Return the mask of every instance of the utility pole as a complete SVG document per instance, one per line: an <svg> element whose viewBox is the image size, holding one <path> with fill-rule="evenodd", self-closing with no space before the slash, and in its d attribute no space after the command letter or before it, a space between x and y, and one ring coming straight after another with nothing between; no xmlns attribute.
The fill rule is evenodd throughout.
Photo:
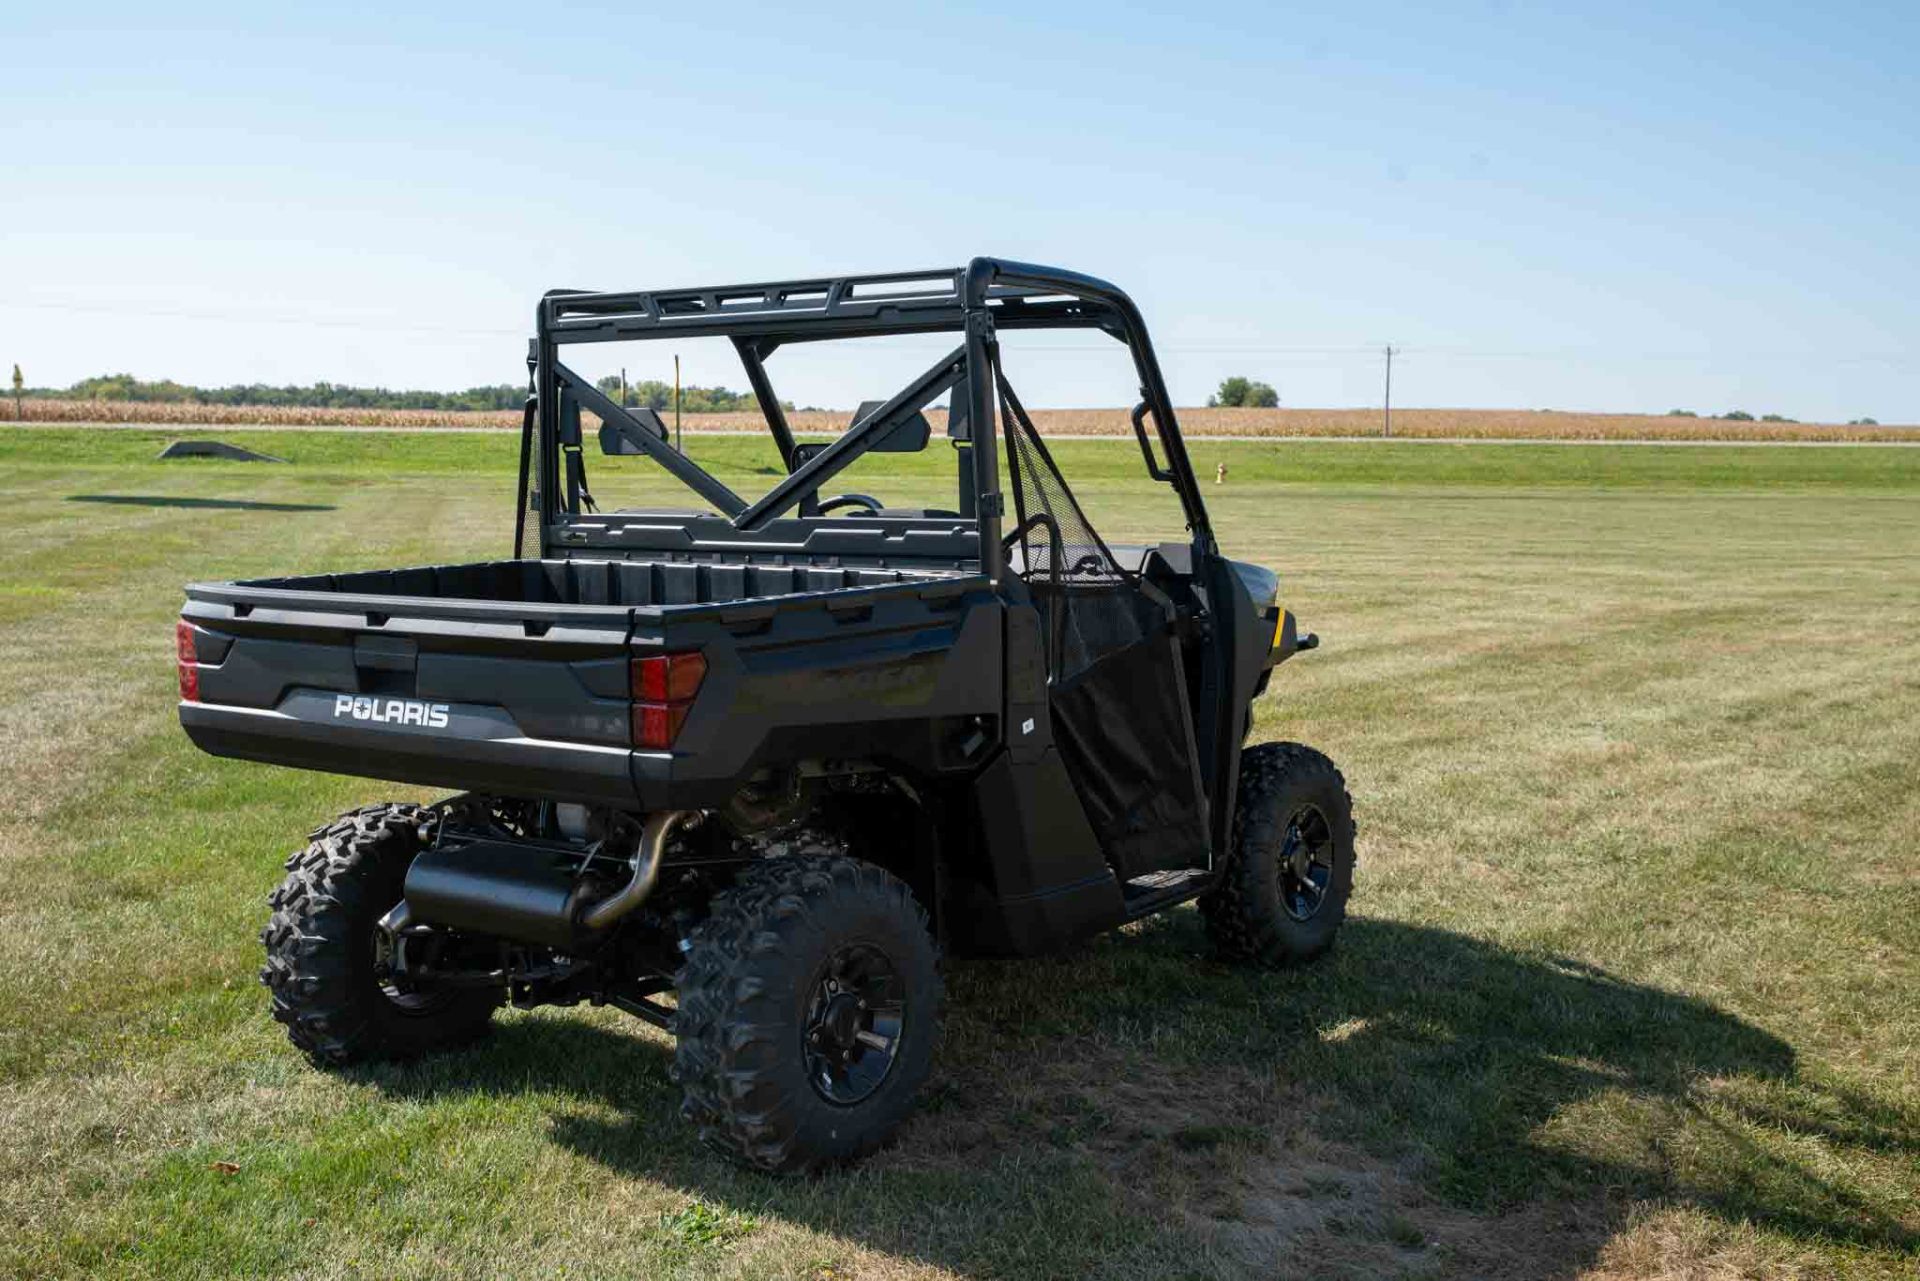
<svg viewBox="0 0 1920 1281"><path fill-rule="evenodd" d="M620 369L620 398L619 403L623 409L630 406L628 395L628 386L625 366Z"/></svg>
<svg viewBox="0 0 1920 1281"><path fill-rule="evenodd" d="M16 361L12 369L12 383L13 395L15 402L16 420L22 420L21 400L24 383L23 375L20 367Z"/></svg>
<svg viewBox="0 0 1920 1281"><path fill-rule="evenodd" d="M677 451L684 453L681 429L681 380L680 357L677 352L674 357L675 382L674 401L675 427L675 447Z"/></svg>
<svg viewBox="0 0 1920 1281"><path fill-rule="evenodd" d="M1383 401L1384 415L1384 424L1383 433L1385 437L1391 438L1391 376L1394 348L1389 344L1385 349L1385 388Z"/></svg>

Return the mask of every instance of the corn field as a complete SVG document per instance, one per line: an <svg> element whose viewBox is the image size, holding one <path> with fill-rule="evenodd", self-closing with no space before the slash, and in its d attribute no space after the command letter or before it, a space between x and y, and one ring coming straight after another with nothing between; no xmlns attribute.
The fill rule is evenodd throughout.
<svg viewBox="0 0 1920 1281"><path fill-rule="evenodd" d="M1730 421L1708 418L1518 410L1396 409L1392 417L1395 437L1439 439L1742 441L1920 441L1914 426ZM27 422L204 426L424 429L456 427L518 428L522 416L514 410L497 412L264 407L30 398L21 402L21 417ZM1187 408L1178 410L1183 431L1189 436L1310 437L1376 437L1382 434L1381 414L1376 409L1291 409ZM1032 414L1043 435L1129 435L1126 409L1036 409ZM763 427L757 412L686 414L685 429L691 432L723 430L756 431ZM843 431L850 416L846 412L806 411L788 415L796 433L817 434ZM0 422L12 417L13 401L0 402ZM943 413L929 414L937 431L943 426Z"/></svg>

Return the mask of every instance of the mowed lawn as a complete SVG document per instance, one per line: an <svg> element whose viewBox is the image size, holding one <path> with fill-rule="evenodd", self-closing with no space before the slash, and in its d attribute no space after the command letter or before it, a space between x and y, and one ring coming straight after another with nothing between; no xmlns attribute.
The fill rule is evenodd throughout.
<svg viewBox="0 0 1920 1281"><path fill-rule="evenodd" d="M409 788L214 760L192 750L175 725L171 625L184 580L501 556L510 540L510 439L261 435L291 466L149 461L162 436L0 429L0 1273L22 1276L1161 1277L1382 1275L1528 1277L1915 1276L1920 1264L1920 450L1205 444L1194 447L1224 544L1279 571L1286 602L1325 645L1280 669L1254 734L1318 744L1347 770L1361 830L1353 915L1333 956L1297 973L1255 973L1214 962L1190 908L1039 962L952 964L951 1008L935 1086L898 1145L858 1169L802 1182L740 1174L702 1151L678 1119L666 1036L607 1010L508 1012L479 1048L413 1065L326 1076L297 1057L267 1016L255 937L285 854L334 812ZM1074 443L1060 452L1117 538L1159 533L1131 445ZM743 489L766 462L744 442L696 441L693 451ZM908 461L931 500L944 450Z"/></svg>

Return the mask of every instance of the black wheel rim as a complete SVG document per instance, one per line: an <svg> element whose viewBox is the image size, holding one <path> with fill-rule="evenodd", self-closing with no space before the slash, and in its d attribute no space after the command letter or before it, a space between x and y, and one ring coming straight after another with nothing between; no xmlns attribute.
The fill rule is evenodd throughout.
<svg viewBox="0 0 1920 1281"><path fill-rule="evenodd" d="M1306 805L1295 810L1288 821L1279 856L1279 888L1283 908L1291 919L1301 922L1311 921L1320 913L1327 900L1334 873L1334 854L1331 827L1317 807Z"/></svg>
<svg viewBox="0 0 1920 1281"><path fill-rule="evenodd" d="M883 1085L898 1058L905 1021L905 986L893 962L875 946L862 943L840 948L827 959L814 981L802 1025L802 1041L809 1079L816 1092L830 1103L846 1107L864 1101Z"/></svg>

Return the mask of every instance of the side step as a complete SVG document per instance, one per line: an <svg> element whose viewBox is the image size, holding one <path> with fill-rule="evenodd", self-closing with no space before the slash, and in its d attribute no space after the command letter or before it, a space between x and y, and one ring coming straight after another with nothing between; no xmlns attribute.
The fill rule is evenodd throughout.
<svg viewBox="0 0 1920 1281"><path fill-rule="evenodd" d="M1211 884L1211 873L1201 869L1179 869L1145 874L1123 883L1123 901L1127 920L1134 920L1197 897Z"/></svg>

